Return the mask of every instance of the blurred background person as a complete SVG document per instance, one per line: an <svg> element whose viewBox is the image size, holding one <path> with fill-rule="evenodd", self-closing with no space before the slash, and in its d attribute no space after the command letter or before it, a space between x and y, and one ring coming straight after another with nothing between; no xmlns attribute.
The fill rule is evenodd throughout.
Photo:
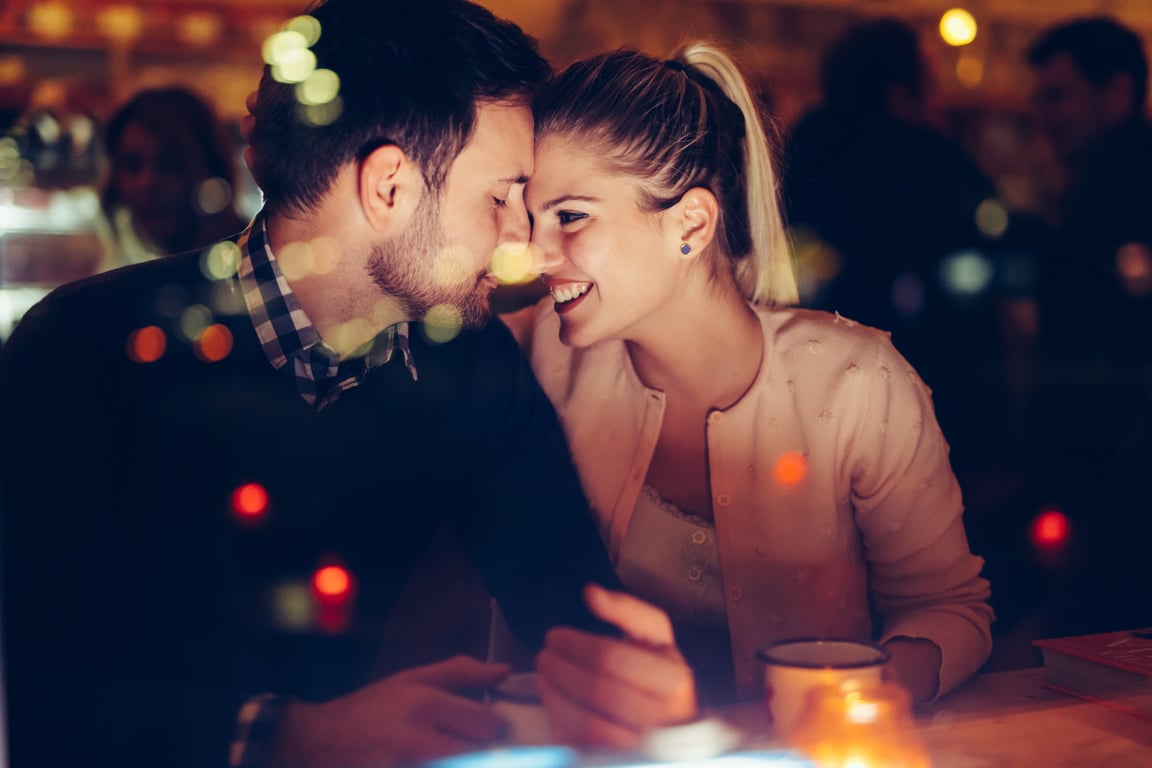
<svg viewBox="0 0 1152 768"><path fill-rule="evenodd" d="M1049 215L1056 237L1044 263L1040 294L1039 352L1040 365L1033 436L1037 466L1044 475L1041 482L1080 525L1088 522L1092 494L1145 399L1152 348L1147 337L1152 318L1152 129L1145 117L1148 65L1140 36L1109 17L1076 18L1048 29L1035 40L1026 54L1034 75L1032 100L1034 116L1057 164L1058 180L1047 192L1053 201Z"/></svg>
<svg viewBox="0 0 1152 768"><path fill-rule="evenodd" d="M787 220L798 247L801 275L825 270L830 278L820 285L802 284L802 302L890 332L895 345L920 373L933 392L940 421L954 448L958 473L969 456L979 457L985 446L1001 433L1004 406L998 319L987 291L954 290L955 282L989 271L992 243L977 226L977 209L995 196L994 186L960 144L934 126L932 116L933 79L915 29L901 19L882 18L854 24L824 52L821 63L822 102L799 119L788 137L782 178Z"/></svg>
<svg viewBox="0 0 1152 768"><path fill-rule="evenodd" d="M211 106L192 91L179 86L140 91L113 114L104 133L108 164L106 180L101 192L101 205L109 226L107 254L101 268L106 269L197 248L241 231L246 223L233 206L238 174L234 146Z"/></svg>

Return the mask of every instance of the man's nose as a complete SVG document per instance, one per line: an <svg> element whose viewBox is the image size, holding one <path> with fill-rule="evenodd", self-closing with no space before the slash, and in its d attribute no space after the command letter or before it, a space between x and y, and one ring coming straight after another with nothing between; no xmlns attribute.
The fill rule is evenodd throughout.
<svg viewBox="0 0 1152 768"><path fill-rule="evenodd" d="M512 192L507 200L501 228L501 241L505 243L511 242L526 243L531 239L531 225L527 209L525 205L522 193L518 194Z"/></svg>

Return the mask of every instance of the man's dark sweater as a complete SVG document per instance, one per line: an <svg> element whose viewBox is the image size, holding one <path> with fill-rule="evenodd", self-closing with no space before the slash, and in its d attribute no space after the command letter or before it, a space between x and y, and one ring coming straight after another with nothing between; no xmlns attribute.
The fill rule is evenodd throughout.
<svg viewBox="0 0 1152 768"><path fill-rule="evenodd" d="M615 583L552 410L508 331L498 321L439 346L413 325L411 344L419 381L395 358L319 413L301 398L291 377L274 369L265 356L233 279L216 281L203 276L198 255L191 253L117 271L60 288L25 316L0 354L0 449L5 662L13 765L222 765L240 704L251 694L272 690L317 701L369 683L375 628L442 521L451 523L516 632L532 646L555 624L593 625L579 599L584 582ZM269 594L280 579L305 576L334 555L357 577L356 610L350 631L333 635L279 632L269 619ZM204 362L179 328L193 306L202 304L232 334L232 351L220 361ZM258 525L240 523L232 510L232 493L252 481L268 491L268 512ZM167 349L155 362L133 362L127 348L132 331L151 325L164 330Z"/></svg>

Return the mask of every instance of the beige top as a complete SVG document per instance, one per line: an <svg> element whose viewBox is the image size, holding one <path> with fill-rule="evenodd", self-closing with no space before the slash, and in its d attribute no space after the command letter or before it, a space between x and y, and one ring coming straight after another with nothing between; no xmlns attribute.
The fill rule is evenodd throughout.
<svg viewBox="0 0 1152 768"><path fill-rule="evenodd" d="M929 639L941 649L940 695L976 671L991 651L989 585L979 574L984 561L971 553L963 525L961 493L948 460L948 446L936 422L928 388L892 346L886 334L828 313L797 309L758 309L765 346L762 366L752 387L737 404L708 415L706 430L713 509L738 689L749 693L762 682L754 653L758 647L784 637L813 636L887 640L894 636ZM642 385L622 341L605 341L583 349L566 348L558 339L559 320L548 298L506 319L530 358L535 373L560 415L582 482L613 558L617 561L661 430L665 394ZM869 590L882 625L874 634L869 609Z"/></svg>

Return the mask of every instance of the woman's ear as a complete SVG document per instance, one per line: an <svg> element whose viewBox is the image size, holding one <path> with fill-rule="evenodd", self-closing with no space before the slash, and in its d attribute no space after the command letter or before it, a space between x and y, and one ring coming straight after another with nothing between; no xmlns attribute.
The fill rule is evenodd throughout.
<svg viewBox="0 0 1152 768"><path fill-rule="evenodd" d="M418 206L422 195L427 193L422 173L413 161L396 145L384 145L374 150L359 164L359 198L366 220L374 230L386 236L394 236L405 229Z"/></svg>
<svg viewBox="0 0 1152 768"><path fill-rule="evenodd" d="M719 216L719 207L716 198L709 190L699 187L695 187L688 190L673 209L674 214L670 221L675 235L679 237L681 254L686 258L693 259L707 248L714 239Z"/></svg>

